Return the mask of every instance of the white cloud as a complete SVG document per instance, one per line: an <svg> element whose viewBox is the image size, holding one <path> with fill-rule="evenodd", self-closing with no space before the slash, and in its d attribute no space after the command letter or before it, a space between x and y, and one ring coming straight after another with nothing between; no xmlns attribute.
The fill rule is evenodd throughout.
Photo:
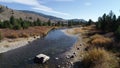
<svg viewBox="0 0 120 68"><path fill-rule="evenodd" d="M86 6L91 6L93 4L89 2L87 2L83 4Z"/></svg>
<svg viewBox="0 0 120 68"><path fill-rule="evenodd" d="M59 1L64 2L67 1L65 2L71 1L75 1L73 0L53 0L55 1Z"/></svg>
<svg viewBox="0 0 120 68"><path fill-rule="evenodd" d="M55 10L51 8L41 4L38 0L0 0L0 2L11 3L17 3L27 5L31 7L32 9L39 10L52 13L60 14L64 15L68 15L70 14L59 12L60 11L55 11Z"/></svg>

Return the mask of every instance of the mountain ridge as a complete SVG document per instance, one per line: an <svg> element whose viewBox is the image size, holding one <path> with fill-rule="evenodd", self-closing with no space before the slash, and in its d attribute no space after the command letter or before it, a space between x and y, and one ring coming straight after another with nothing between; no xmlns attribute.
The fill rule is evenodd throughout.
<svg viewBox="0 0 120 68"><path fill-rule="evenodd" d="M0 20L2 21L9 20L11 16L13 16L18 19L18 18L22 18L23 20L32 21L32 22L37 20L38 19L39 19L43 22L49 22L47 21L51 20L51 22L56 22L61 21L65 22L66 21L72 20L76 22L76 21L79 22L87 22L83 19L68 19L68 20L61 18L50 15L45 14L33 11L25 10L16 10L9 8L6 6L0 5Z"/></svg>

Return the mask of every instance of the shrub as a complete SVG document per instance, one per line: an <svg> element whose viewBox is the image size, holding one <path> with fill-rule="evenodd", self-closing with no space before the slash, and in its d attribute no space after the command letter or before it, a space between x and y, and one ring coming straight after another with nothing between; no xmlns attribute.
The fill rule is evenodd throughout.
<svg viewBox="0 0 120 68"><path fill-rule="evenodd" d="M90 43L93 45L100 46L104 47L102 46L106 47L110 47L111 42L112 44L112 39L104 37L104 36L96 34L97 35L93 35L91 38L91 39ZM107 46L108 45L110 46Z"/></svg>
<svg viewBox="0 0 120 68"><path fill-rule="evenodd" d="M117 68L118 66L119 65L117 60L115 56L111 53L103 49L99 48L94 48L92 49L87 51L82 61L84 68Z"/></svg>

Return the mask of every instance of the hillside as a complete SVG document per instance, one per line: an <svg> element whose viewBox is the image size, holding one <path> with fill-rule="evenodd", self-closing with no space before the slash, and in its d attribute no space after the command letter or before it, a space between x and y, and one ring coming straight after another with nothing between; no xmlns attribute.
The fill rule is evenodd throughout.
<svg viewBox="0 0 120 68"><path fill-rule="evenodd" d="M0 19L1 21L8 20L9 20L10 17L13 16L16 18L22 18L23 20L34 21L38 19L38 17L41 21L46 22L50 19L52 21L58 20L62 20L62 18L58 18L53 16L47 15L44 14L31 11L18 10L14 10L4 6L0 5Z"/></svg>
<svg viewBox="0 0 120 68"><path fill-rule="evenodd" d="M65 19L59 18L54 16L48 15L45 14L32 11L24 10L18 10L26 13L36 14L43 17L48 18L51 20L56 20L56 21L60 20L64 20Z"/></svg>

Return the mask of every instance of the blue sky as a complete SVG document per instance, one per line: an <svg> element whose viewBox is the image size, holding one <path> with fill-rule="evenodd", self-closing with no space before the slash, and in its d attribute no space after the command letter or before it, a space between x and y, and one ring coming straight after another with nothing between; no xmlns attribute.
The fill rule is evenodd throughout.
<svg viewBox="0 0 120 68"><path fill-rule="evenodd" d="M103 15L105 13L109 13L110 9L111 10L117 15L120 15L120 0L0 0L0 4L7 6L10 8L20 10L29 10L39 12L46 14L55 16L60 17L66 19L70 19L75 18L89 20L87 19L91 19L95 21L97 20L99 16Z"/></svg>

